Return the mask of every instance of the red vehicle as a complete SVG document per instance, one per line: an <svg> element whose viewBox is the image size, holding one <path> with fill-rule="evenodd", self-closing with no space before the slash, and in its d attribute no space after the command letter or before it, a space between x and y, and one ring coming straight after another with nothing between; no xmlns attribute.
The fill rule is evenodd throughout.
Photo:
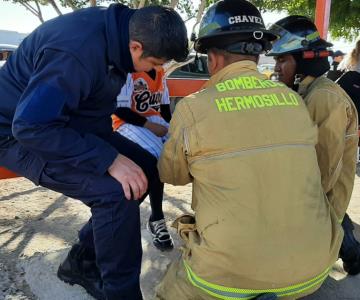
<svg viewBox="0 0 360 300"><path fill-rule="evenodd" d="M170 97L172 100L178 98L182 98L201 89L202 87L210 77L207 66L207 59L205 55L199 55L197 59L192 55L191 62L180 67L171 72L167 79L167 83L169 90Z"/></svg>

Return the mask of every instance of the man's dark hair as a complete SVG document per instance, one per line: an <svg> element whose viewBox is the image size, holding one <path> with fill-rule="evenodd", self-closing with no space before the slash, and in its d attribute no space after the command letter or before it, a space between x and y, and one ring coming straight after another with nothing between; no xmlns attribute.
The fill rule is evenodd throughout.
<svg viewBox="0 0 360 300"><path fill-rule="evenodd" d="M151 56L168 60L184 61L188 55L188 46L187 31L183 21L177 12L170 8L159 6L147 6L136 11L130 20L129 33L130 39L141 43L143 47L143 57Z"/></svg>

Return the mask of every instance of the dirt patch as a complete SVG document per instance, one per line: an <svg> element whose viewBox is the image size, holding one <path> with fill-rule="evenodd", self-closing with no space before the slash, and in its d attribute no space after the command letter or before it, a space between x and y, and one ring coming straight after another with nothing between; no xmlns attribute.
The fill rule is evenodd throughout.
<svg viewBox="0 0 360 300"><path fill-rule="evenodd" d="M57 279L56 272L58 265L77 238L77 232L88 219L90 215L89 209L79 201L64 196L41 187L34 186L31 182L23 178L0 180L0 300L38 300L91 300L82 288L65 284ZM147 199L141 206L141 214L142 242L144 251L142 267L141 281L144 298L149 300L153 298L154 288L164 274L167 264L179 254L179 250L161 253L152 246L150 236L145 227L151 210ZM334 267L329 278L319 292L306 299L311 300L334 300L343 299L352 300L359 299L360 291L360 276L348 277L343 270L341 260ZM166 185L165 194L164 210L169 224L179 215L190 211L191 191L191 186L177 187ZM360 238L360 179L356 175L355 186L349 212L355 223L356 233ZM172 232L177 249L181 244L174 231Z"/></svg>

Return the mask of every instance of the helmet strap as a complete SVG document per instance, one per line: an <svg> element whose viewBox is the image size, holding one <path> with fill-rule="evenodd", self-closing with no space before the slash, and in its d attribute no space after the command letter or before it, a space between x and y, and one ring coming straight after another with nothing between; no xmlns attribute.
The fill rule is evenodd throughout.
<svg viewBox="0 0 360 300"><path fill-rule="evenodd" d="M294 86L298 86L302 80L303 79L303 75L299 74L296 74L294 80Z"/></svg>
<svg viewBox="0 0 360 300"><path fill-rule="evenodd" d="M302 81L302 76L300 74L296 74L294 80L293 87L292 85L292 90L295 90L293 91L298 92L300 82Z"/></svg>

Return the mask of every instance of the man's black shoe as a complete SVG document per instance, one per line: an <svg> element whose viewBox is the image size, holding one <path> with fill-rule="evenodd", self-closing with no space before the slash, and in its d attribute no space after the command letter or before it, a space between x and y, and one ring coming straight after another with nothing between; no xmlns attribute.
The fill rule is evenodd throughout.
<svg viewBox="0 0 360 300"><path fill-rule="evenodd" d="M67 256L63 263L59 266L57 274L58 278L63 281L71 285L77 284L81 286L93 297L98 300L105 300L106 298L103 291L103 287L101 277L98 269L94 260L86 260L83 258L84 248L81 244L75 244L70 251Z"/></svg>

